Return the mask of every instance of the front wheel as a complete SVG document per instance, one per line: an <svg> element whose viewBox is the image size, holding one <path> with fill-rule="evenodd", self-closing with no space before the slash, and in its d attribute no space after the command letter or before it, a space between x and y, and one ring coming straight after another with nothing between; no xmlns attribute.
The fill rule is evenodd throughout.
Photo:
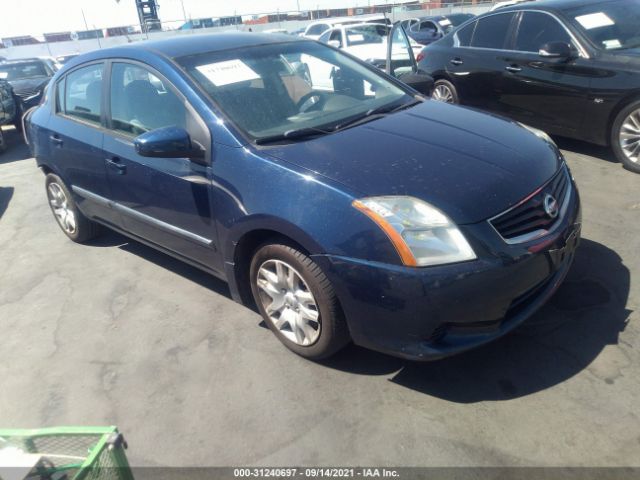
<svg viewBox="0 0 640 480"><path fill-rule="evenodd" d="M446 103L455 104L459 104L459 99L457 91L454 85L450 82L446 80L441 80L436 81L434 85L434 89L432 95L432 99Z"/></svg>
<svg viewBox="0 0 640 480"><path fill-rule="evenodd" d="M250 269L250 277L252 293L259 310L268 326L285 346L294 352L306 358L317 360L330 356L346 345L350 339L347 327L335 293L329 281L317 264L303 253L291 246L281 243L268 243L259 248L253 256Z"/></svg>
<svg viewBox="0 0 640 480"><path fill-rule="evenodd" d="M611 142L612 148L618 160L628 169L636 173L640 173L640 101L636 101L625 108L618 114L613 124L611 135Z"/></svg>

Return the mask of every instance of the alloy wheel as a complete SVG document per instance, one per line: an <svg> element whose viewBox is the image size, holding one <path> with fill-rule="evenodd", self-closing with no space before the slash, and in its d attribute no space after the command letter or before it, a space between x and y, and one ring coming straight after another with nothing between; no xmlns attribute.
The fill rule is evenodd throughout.
<svg viewBox="0 0 640 480"><path fill-rule="evenodd" d="M284 337L298 345L305 346L310 346L318 340L321 330L321 325L319 317L319 310L314 297L307 284L299 273L290 265L280 260L266 260L258 269L256 283L260 292L260 299L269 319Z"/></svg>
<svg viewBox="0 0 640 480"><path fill-rule="evenodd" d="M619 143L624 154L628 160L634 163L640 163L640 108L630 113L623 122L619 134Z"/></svg>
<svg viewBox="0 0 640 480"><path fill-rule="evenodd" d="M435 87L432 95L432 99L443 102L448 103L454 103L454 96L452 91L446 85L440 84Z"/></svg>
<svg viewBox="0 0 640 480"><path fill-rule="evenodd" d="M73 235L76 231L77 225L75 215L69 204L68 199L64 191L59 184L53 182L48 185L47 191L49 202L57 221L63 230L69 234Z"/></svg>

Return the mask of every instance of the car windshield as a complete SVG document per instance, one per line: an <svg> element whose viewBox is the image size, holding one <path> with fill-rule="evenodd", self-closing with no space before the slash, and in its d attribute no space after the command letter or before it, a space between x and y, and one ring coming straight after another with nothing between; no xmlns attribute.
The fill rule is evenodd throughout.
<svg viewBox="0 0 640 480"><path fill-rule="evenodd" d="M368 24L366 25L360 25L346 28L345 30L348 46L353 46L367 44L378 44L385 43L389 31L389 27L385 25Z"/></svg>
<svg viewBox="0 0 640 480"><path fill-rule="evenodd" d="M13 80L25 79L48 76L47 72L42 62L23 62L25 63L5 64L0 66L0 78L10 81Z"/></svg>
<svg viewBox="0 0 640 480"><path fill-rule="evenodd" d="M338 51L316 42L308 41L287 42L194 55L176 59L182 66L205 91L233 124L258 143L261 139L272 138L292 132L315 131L326 133L370 112L401 105L413 99L406 91L379 74Z"/></svg>
<svg viewBox="0 0 640 480"><path fill-rule="evenodd" d="M620 50L640 47L640 3L636 0L612 0L564 10L565 15L599 48L609 50Z"/></svg>

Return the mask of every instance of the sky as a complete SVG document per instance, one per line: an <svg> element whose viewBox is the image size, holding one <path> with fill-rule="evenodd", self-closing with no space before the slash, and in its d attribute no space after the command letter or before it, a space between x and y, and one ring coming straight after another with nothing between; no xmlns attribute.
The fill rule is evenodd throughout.
<svg viewBox="0 0 640 480"><path fill-rule="evenodd" d="M0 0L0 38L21 35L40 35L44 33L64 31L85 30L83 12L89 29L138 24L135 0L57 0ZM320 8L337 8L349 6L364 6L371 4L371 0L157 0L160 6L159 15L163 22L174 20L177 24L182 22L184 18L182 7L183 3L188 18L213 17L259 13L284 12L288 11L305 10Z"/></svg>

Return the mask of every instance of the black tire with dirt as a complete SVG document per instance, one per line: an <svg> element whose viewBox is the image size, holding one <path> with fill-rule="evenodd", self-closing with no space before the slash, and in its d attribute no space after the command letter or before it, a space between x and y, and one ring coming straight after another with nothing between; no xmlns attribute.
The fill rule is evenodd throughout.
<svg viewBox="0 0 640 480"><path fill-rule="evenodd" d="M45 185L49 204L55 219L63 232L73 241L79 243L85 242L97 236L101 231L100 225L88 219L78 208L69 190L60 177L51 173L46 175L45 180ZM73 215L73 222L65 221L66 215L56 213L56 208L62 208Z"/></svg>
<svg viewBox="0 0 640 480"><path fill-rule="evenodd" d="M640 174L640 156L636 157L636 161L631 160L625 153L620 143L620 134L624 123L628 116L637 110L640 110L640 99L630 104L619 112L614 121L612 127L610 140L612 149L617 159L629 170ZM640 112L634 117L639 124L640 122Z"/></svg>
<svg viewBox="0 0 640 480"><path fill-rule="evenodd" d="M6 141L5 136L2 130L2 126L0 126L0 154L6 151Z"/></svg>
<svg viewBox="0 0 640 480"><path fill-rule="evenodd" d="M250 266L250 284L255 302L265 322L282 343L288 348L300 356L314 360L318 360L331 356L346 345L350 340L347 324L332 285L320 268L313 260L293 246L283 241L277 241L264 244L255 251ZM258 282L258 273L261 267L270 261L277 261L282 262L293 268L306 284L314 299L319 313L318 318L320 333L316 341L309 345L301 345L287 338L274 323L266 311Z"/></svg>

